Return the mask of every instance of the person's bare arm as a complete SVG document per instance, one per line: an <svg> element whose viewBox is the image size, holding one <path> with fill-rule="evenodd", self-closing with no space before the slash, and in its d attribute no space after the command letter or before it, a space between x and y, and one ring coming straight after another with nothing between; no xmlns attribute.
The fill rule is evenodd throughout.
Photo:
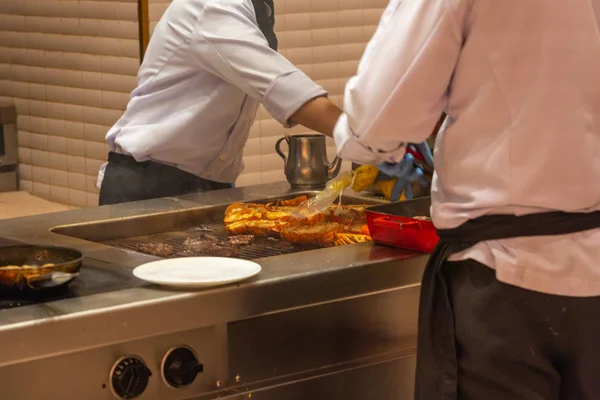
<svg viewBox="0 0 600 400"><path fill-rule="evenodd" d="M301 125L333 138L334 128L342 112L333 102L326 97L317 97L307 102L291 116L290 121Z"/></svg>

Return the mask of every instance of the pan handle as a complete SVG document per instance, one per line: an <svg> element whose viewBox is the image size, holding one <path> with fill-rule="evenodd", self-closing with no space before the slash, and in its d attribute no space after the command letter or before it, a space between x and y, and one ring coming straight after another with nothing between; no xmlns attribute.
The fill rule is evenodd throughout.
<svg viewBox="0 0 600 400"><path fill-rule="evenodd" d="M386 216L381 217L373 219L373 224L376 226L395 229L402 229L407 227L411 227L422 228L422 225L420 221L415 220L408 222L394 221Z"/></svg>
<svg viewBox="0 0 600 400"><path fill-rule="evenodd" d="M76 278L80 273L69 273L57 271L35 276L27 277L27 286L32 289L36 289L56 287L64 285Z"/></svg>

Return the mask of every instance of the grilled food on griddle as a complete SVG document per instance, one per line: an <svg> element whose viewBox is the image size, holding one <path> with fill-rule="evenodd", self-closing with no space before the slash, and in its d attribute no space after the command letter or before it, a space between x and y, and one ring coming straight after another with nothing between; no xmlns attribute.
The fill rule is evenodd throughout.
<svg viewBox="0 0 600 400"><path fill-rule="evenodd" d="M278 200L276 203L277 206L290 206L294 207L299 205L303 202L308 199L306 195L305 195L287 200Z"/></svg>
<svg viewBox="0 0 600 400"><path fill-rule="evenodd" d="M363 242L372 240L366 227L366 216L362 205L333 205L327 210L306 219L297 219L292 214L296 206L307 198L303 196L298 198L280 202L274 204L238 203L230 205L225 212L224 222L227 232L234 235L249 234L261 236L279 237L286 241L296 244L308 244L322 246L329 246ZM343 236L337 239L335 234L348 234L357 236Z"/></svg>
<svg viewBox="0 0 600 400"><path fill-rule="evenodd" d="M219 243L209 243L204 242L200 243L196 243L192 246L189 247L182 252L178 253L177 256L187 257L194 256L202 256L225 257L235 257L239 252L239 247L232 245L227 245Z"/></svg>
<svg viewBox="0 0 600 400"><path fill-rule="evenodd" d="M278 251L290 251L295 249L294 244L284 241L280 240L280 238L271 237L267 237L265 247L271 249Z"/></svg>
<svg viewBox="0 0 600 400"><path fill-rule="evenodd" d="M344 233L336 233L335 238L335 245L337 246L367 242L372 240L370 236L362 234Z"/></svg>
<svg viewBox="0 0 600 400"><path fill-rule="evenodd" d="M182 242L182 250L178 250L172 244L156 241L137 244L138 251L147 254L165 258L176 256L185 256L183 257L197 256L234 257L239 253L239 247L252 244L255 239L255 235L220 236L214 234L212 229L209 231L205 229L191 229L186 231L192 235L188 237Z"/></svg>
<svg viewBox="0 0 600 400"><path fill-rule="evenodd" d="M211 238L193 238L189 237L185 239L183 243L183 247L184 251L195 251L199 248L207 245L208 244L216 244L220 242L217 238L213 238L216 240L212 240Z"/></svg>
<svg viewBox="0 0 600 400"><path fill-rule="evenodd" d="M353 227L366 225L366 215L364 211L364 207L350 206L332 206L329 211L329 215L327 218L328 221L335 222L339 223L345 226L353 226Z"/></svg>
<svg viewBox="0 0 600 400"><path fill-rule="evenodd" d="M336 223L323 223L325 224L308 225L298 224L290 225L283 229L280 233L282 239L291 243L302 244L311 244L326 247L334 245L336 232L340 230L340 225Z"/></svg>
<svg viewBox="0 0 600 400"><path fill-rule="evenodd" d="M229 243L235 245L249 245L255 242L255 236L251 234L247 234L245 235L241 235L231 236L227 239L229 239Z"/></svg>
<svg viewBox="0 0 600 400"><path fill-rule="evenodd" d="M214 230L210 227L207 225L202 224L200 225L194 226L188 229L187 231L188 233L207 232L213 232Z"/></svg>
<svg viewBox="0 0 600 400"><path fill-rule="evenodd" d="M223 241L213 235L207 234L200 237L188 238L183 242L184 254L187 255L200 255L224 257L232 257L238 254L239 249L236 245Z"/></svg>
<svg viewBox="0 0 600 400"><path fill-rule="evenodd" d="M149 242L147 243L141 243L137 244L137 249L141 252L146 254L153 255L159 257L168 257L173 255L175 251L174 246L170 244L166 243L158 242Z"/></svg>
<svg viewBox="0 0 600 400"><path fill-rule="evenodd" d="M282 227L286 226L287 224L283 222L274 221L259 219L261 220L250 220L233 222L226 225L227 233L234 235L253 234L257 236L277 236Z"/></svg>
<svg viewBox="0 0 600 400"><path fill-rule="evenodd" d="M307 219L300 220L291 215L296 206L306 199L306 195L292 199L269 204L235 203L226 208L224 220L225 228L229 236L222 235L220 231L207 225L199 225L189 228L181 249L176 249L172 244L156 241L138 244L137 247L140 252L164 258L176 256L201 256L234 257L239 254L240 246L249 246L257 241L257 245L279 251L295 249L297 245L327 247L366 242L371 240L366 224L364 206L348 205L333 205L326 211Z"/></svg>
<svg viewBox="0 0 600 400"><path fill-rule="evenodd" d="M223 242L223 240L213 234L207 233L199 233L201 234L196 233L193 237L189 237L183 242L185 248L187 242L188 243L197 242L212 243L216 243Z"/></svg>

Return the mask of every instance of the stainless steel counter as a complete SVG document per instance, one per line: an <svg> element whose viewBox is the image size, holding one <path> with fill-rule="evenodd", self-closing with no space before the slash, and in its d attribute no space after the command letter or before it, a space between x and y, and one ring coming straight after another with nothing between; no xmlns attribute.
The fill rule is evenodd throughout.
<svg viewBox="0 0 600 400"><path fill-rule="evenodd" d="M416 327L416 307L415 298L427 255L367 243L336 248L322 249L258 259L263 269L257 277L239 284L195 292L178 291L142 284L132 288L4 310L0 311L0 368L65 355L82 354L95 349L183 332L227 326L239 321L249 321L283 313L291 316L305 308L317 308L341 302L360 303L362 298L377 296L382 299L395 293L410 293L410 303L404 319L411 324L403 335L404 349L414 347ZM78 210L0 221L0 237L33 244L48 244L69 246L82 250L88 258L104 262L107 267L125 274L138 265L156 258L58 234L50 230L60 226L108 220L126 220L148 215L171 213L175 216L182 210L198 209L216 204L255 200L292 193L288 185L283 183L256 186L112 206ZM208 388L216 391L234 387L238 379L227 378L217 379L220 375L216 371ZM199 389L188 393L205 393L208 389ZM85 399L110 398L90 395ZM175 397L143 397L148 398L185 398ZM3 388L6 381L0 378ZM401 311L390 309L390 313Z"/></svg>

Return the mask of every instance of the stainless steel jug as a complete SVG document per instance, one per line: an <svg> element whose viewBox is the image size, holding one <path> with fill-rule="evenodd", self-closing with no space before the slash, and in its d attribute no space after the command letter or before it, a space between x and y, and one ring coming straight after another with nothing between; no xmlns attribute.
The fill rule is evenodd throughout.
<svg viewBox="0 0 600 400"><path fill-rule="evenodd" d="M326 150L326 136L319 134L302 134L300 135L292 135L281 138L276 142L275 149L284 161L284 171L286 178L293 188L317 188L325 186L327 181L336 177L341 169L342 159L336 156L332 163L328 162ZM287 157L281 149L281 145L283 141L287 142L289 150Z"/></svg>

